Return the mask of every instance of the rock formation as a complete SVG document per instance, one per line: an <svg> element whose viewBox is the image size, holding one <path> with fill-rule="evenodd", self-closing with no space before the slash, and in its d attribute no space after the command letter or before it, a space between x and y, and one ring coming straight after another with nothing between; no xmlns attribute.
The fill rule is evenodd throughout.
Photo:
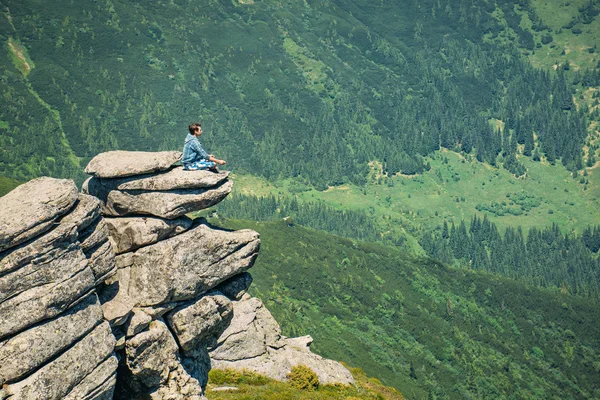
<svg viewBox="0 0 600 400"><path fill-rule="evenodd" d="M100 202L93 197L79 194L73 181L48 178L39 178L20 186L0 199L0 345L0 399L111 399L116 377L117 359L114 352L115 339L108 323L104 321L101 307L95 288L97 284L116 272L115 256L106 232L102 232Z"/></svg>
<svg viewBox="0 0 600 400"><path fill-rule="evenodd" d="M304 365L315 371L321 384L352 384L354 380L350 372L338 362L328 360L310 352L309 346L312 342L312 338L308 336L296 338L287 338L281 335L281 328L260 300L245 294L240 301L234 302L233 309L233 319L227 328L218 339L216 344L209 351L212 367L221 369L230 368L251 370L278 380L285 380L292 367L296 365Z"/></svg>
<svg viewBox="0 0 600 400"><path fill-rule="evenodd" d="M261 302L245 293L253 280L248 271L257 257L260 243L257 232L247 230L231 232L212 228L202 219L193 220L184 215L219 203L232 189L227 173L203 171L185 171L174 165L181 155L177 152L147 153L118 151L100 154L89 163L85 171L91 175L80 194L72 181L41 177L21 186L0 199L0 399L202 399L210 366L252 369L278 379L284 379L293 365L305 364L317 373L322 383L353 383L352 376L340 364L312 354L308 348L310 337L291 339L283 337L279 326Z"/></svg>

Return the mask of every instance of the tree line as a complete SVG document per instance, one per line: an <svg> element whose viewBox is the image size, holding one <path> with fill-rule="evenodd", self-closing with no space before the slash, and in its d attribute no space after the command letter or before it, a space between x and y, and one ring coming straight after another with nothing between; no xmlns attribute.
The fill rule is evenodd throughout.
<svg viewBox="0 0 600 400"><path fill-rule="evenodd" d="M563 291L579 295L597 297L600 293L600 259L597 254L600 247L600 226L590 226L581 234L562 233L556 223L544 228L531 228L525 236L521 227L514 228L510 227L501 234L495 224L486 217L473 216L469 224L462 221L457 225L444 222L441 232L426 232L420 240L420 244L430 256L443 262L473 269L486 271L499 274L538 286L559 288Z"/></svg>

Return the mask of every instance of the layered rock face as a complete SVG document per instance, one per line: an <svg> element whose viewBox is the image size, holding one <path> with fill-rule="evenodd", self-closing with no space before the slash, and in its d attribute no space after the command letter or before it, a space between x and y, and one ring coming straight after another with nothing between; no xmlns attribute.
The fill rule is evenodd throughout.
<svg viewBox="0 0 600 400"><path fill-rule="evenodd" d="M201 399L210 364L207 353L207 345L215 340L225 329L234 314L231 300L213 288L229 278L244 272L252 266L259 250L259 238L256 232L246 230L231 232L212 229L202 220L191 221L185 214L212 206L230 193L232 185L227 172L187 171L173 165L181 157L179 152L146 153L136 152L113 152L101 154L93 159L85 170L94 175L84 183L83 191L99 199L105 224L116 252L117 271L99 290L105 319L110 323L117 338L117 352L121 357L115 397L123 399L140 398L163 399Z"/></svg>
<svg viewBox="0 0 600 400"><path fill-rule="evenodd" d="M108 323L104 321L101 306L95 289L96 285L116 272L115 256L108 238L108 232L100 217L100 202L93 197L79 193L73 181L48 178L39 178L20 186L0 199L0 387L0 399L112 399L116 377L117 359L114 353L115 340Z"/></svg>
<svg viewBox="0 0 600 400"><path fill-rule="evenodd" d="M260 243L258 233L248 230L230 232L212 228L202 219L192 220L184 215L219 203L232 189L227 172L187 171L174 165L182 155L178 152L119 152L102 153L91 161L85 171L92 175L79 194L72 181L47 178L36 179L19 187L0 200L0 387L0 399L202 399L210 366L255 370L278 379L284 379L293 365L306 364L317 373L322 383L353 383L352 376L340 364L312 354L308 348L310 337L291 339L283 337L279 326L262 303L245 293L253 280L248 271L257 257Z"/></svg>

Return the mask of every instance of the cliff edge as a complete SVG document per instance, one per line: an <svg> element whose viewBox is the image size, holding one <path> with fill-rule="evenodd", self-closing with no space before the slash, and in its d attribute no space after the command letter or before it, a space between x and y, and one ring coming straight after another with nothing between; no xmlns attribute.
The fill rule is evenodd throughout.
<svg viewBox="0 0 600 400"><path fill-rule="evenodd" d="M182 154L178 152L118 152L101 153L89 163L86 172L91 175L80 194L72 181L42 177L22 185L0 199L0 399L202 399L210 367L250 369L283 381L293 365L305 364L316 372L322 383L353 384L352 375L339 363L323 359L309 351L310 337L290 339L282 336L280 327L262 303L246 293L253 279L248 272L258 255L260 244L259 235L252 230L228 231L211 228L201 219L192 220L185 215L219 203L231 192L233 184L227 172L187 171L176 165Z"/></svg>

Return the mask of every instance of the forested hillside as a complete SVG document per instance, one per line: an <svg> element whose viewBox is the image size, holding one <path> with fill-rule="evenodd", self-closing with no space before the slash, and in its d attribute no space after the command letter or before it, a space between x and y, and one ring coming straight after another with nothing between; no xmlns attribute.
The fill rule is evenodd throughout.
<svg viewBox="0 0 600 400"><path fill-rule="evenodd" d="M6 57L2 57L0 120L1 137L0 174L22 181L41 174L78 177L77 164L99 152L116 149L157 150L179 148L188 122L202 119L207 127L206 146L225 157L235 170L269 177L302 177L318 188L350 182L364 184L370 161L381 162L384 174L416 174L429 167L423 157L442 147L467 152L492 165L502 165L518 176L526 173L516 154L528 155L553 163L558 160L573 171L581 168L593 155L581 157L588 131L588 108L574 106L572 80L564 64L555 73L534 69L519 51L542 45L546 30L530 3L427 0L401 3L365 1L207 1L117 1L52 2L43 6L32 0L2 0L0 12L0 37ZM593 85L598 78L597 67L578 81L579 86ZM523 21L530 21L530 29L522 28Z"/></svg>
<svg viewBox="0 0 600 400"><path fill-rule="evenodd" d="M600 310L596 301L577 297L555 290L543 290L488 273L449 268L429 259L416 257L395 248L344 239L283 221L263 223L214 219L210 222L232 229L251 228L261 233L261 253L253 270L253 290L266 304L289 336L309 334L315 338L313 348L322 355L360 366L370 375L379 377L384 383L398 387L407 398L416 399L588 399L600 397L600 384L597 378L600 368L600 338L597 326Z"/></svg>

